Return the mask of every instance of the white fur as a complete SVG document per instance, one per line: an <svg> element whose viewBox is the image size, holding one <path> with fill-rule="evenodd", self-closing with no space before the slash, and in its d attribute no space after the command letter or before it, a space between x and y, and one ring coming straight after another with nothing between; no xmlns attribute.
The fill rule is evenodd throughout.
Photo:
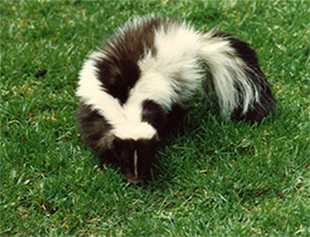
<svg viewBox="0 0 310 237"><path fill-rule="evenodd" d="M179 25L175 23L166 28L162 27L159 30L155 31L155 46L157 50L157 54L153 56L149 52L143 59L139 61L139 65L142 72L142 76L135 86L135 92L133 96L140 97L140 100L147 98L154 100L162 106L166 111L170 111L172 103L181 103L188 99L192 92L201 84L202 76L198 55L198 49L199 33L191 29L184 25Z"/></svg>
<svg viewBox="0 0 310 237"><path fill-rule="evenodd" d="M237 81L240 87L244 103L243 113L245 113L254 101L259 101L259 96L256 89L253 91L252 85L245 73L246 68L250 70L240 58L236 57L229 57L226 55L236 55L235 50L229 45L229 41L225 39L212 37L214 33L213 31L203 34L194 30L183 24L172 23L166 30L163 26L155 32L155 45L158 53L153 57L150 52L145 54L147 56L138 62L142 72L142 76L135 86L135 92L133 96L140 97L140 99L134 98L141 101L146 98L151 99L162 105L168 112L174 102L181 103L189 98L191 94L196 88L200 86L204 77L200 60L206 62L214 78L215 89L221 109L222 115L228 117L239 104L239 93L235 85ZM176 80L181 78L183 80Z"/></svg>
<svg viewBox="0 0 310 237"><path fill-rule="evenodd" d="M149 124L145 122L141 122L135 123L128 122L121 124L117 124L113 130L112 131L113 135L114 134L118 137L124 139L132 139L136 140L140 138L143 139L148 139L154 137L156 134L156 130Z"/></svg>
<svg viewBox="0 0 310 237"><path fill-rule="evenodd" d="M104 56L104 54L95 51L84 64L83 68L80 74L79 86L77 92L77 94L86 105L90 105L92 109L98 111L99 114L105 117L110 124L114 127L113 133L120 138L129 138L133 139L146 138L152 138L156 132L152 126L146 123L141 123L141 107L139 103L133 103L125 104L123 108L119 101L101 88L101 83L96 76L96 69L94 64L94 60Z"/></svg>
<svg viewBox="0 0 310 237"><path fill-rule="evenodd" d="M238 106L239 102L238 92L234 82L239 82L241 91L243 97L244 105L243 111L245 114L253 100L259 100L257 92L252 90L251 84L246 75L245 70L247 67L241 59L237 57L229 57L226 55L236 55L235 50L229 45L229 41L221 38L212 38L213 31L210 31L202 37L200 54L202 59L206 61L214 78L214 83L216 92L222 112L223 116L229 116L236 107Z"/></svg>
<svg viewBox="0 0 310 237"><path fill-rule="evenodd" d="M101 86L101 82L97 79L96 74L96 69L94 64L94 60L104 56L105 55L99 52L96 52L91 54L89 59L85 62L83 67L80 73L80 81L79 79L77 94L86 105L91 105L92 109L96 110L109 121L114 121L115 124L122 123L126 122L125 115L121 105L118 100L103 90Z"/></svg>
<svg viewBox="0 0 310 237"><path fill-rule="evenodd" d="M248 79L244 71L246 67L245 63L238 57L228 57L227 55L237 55L226 39L213 37L214 32L212 31L203 34L183 24L172 23L169 25L155 30L155 43L156 53L153 57L149 49L145 49L144 58L141 58L138 63L141 71L141 76L129 93L129 97L125 104L121 105L118 100L103 90L100 82L96 77L96 69L94 64L94 60L105 57L104 53L98 52L91 54L90 58L86 61L80 74L80 79L77 94L85 104L89 105L107 119L107 121L115 128L111 131L120 138L130 138L134 139L145 138L151 138L156 134L156 130L149 124L141 121L142 113L142 102L147 99L153 100L162 106L168 113L173 103L181 103L188 99L194 90L201 85L202 81L205 76L203 74L201 61L203 61L208 65L214 80L215 91L218 97L223 116L229 116L232 112L239 104L238 90L235 86L236 81L241 87L241 93L243 97L244 105L243 112L246 112L254 100L259 100L257 91L253 91L251 83ZM138 27L145 22L148 18L143 18L126 24L124 28L118 31L119 36L123 34L129 27Z"/></svg>

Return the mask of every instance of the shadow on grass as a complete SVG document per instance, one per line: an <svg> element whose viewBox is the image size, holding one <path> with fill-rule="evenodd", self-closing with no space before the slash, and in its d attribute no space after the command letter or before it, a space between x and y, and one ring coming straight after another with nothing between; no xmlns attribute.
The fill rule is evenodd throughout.
<svg viewBox="0 0 310 237"><path fill-rule="evenodd" d="M222 162L230 162L233 156L242 156L253 155L255 151L255 144L238 138L236 143L223 138L223 131L228 130L236 130L238 127L244 130L251 128L270 124L280 114L274 113L262 121L261 125L255 124L250 124L244 121L232 121L224 119L219 115L217 106L207 101L199 101L198 105L188 107L188 113L181 118L176 119L173 124L168 126L170 129L163 134L159 143L156 156L150 172L146 177L142 184L135 186L147 189L160 189L164 188L169 184L173 184L174 180L178 174L179 166L185 159L194 166L199 162L208 162L211 167L219 165L219 159L225 159L216 154L216 150L212 146L213 143L217 143L226 142L222 149L229 154L227 159ZM103 173L105 169L118 169L118 172L122 172L117 164L104 162L96 153L94 160ZM178 148L186 150L178 157L170 157L174 148L178 153ZM199 130L207 129L208 131L200 137ZM200 144L194 144L204 142L211 148L205 148ZM192 157L185 152L190 153L196 154ZM128 182L124 174L124 182ZM209 135L209 130L214 133ZM196 140L198 135L201 140ZM192 144L187 144L189 140ZM216 146L222 147L221 144ZM205 161L198 161L202 159ZM209 126L206 128L203 126Z"/></svg>

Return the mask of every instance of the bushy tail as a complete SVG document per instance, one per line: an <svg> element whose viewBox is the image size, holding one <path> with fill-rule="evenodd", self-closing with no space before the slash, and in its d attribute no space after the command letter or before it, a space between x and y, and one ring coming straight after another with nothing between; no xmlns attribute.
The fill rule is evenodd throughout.
<svg viewBox="0 0 310 237"><path fill-rule="evenodd" d="M259 66L255 51L250 48L248 44L237 39L228 34L212 31L204 34L202 38L202 45L200 55L208 71L212 82L212 87L215 91L218 103L221 109L222 115L228 117L239 120L246 120L259 122L271 112L274 108L276 103L269 85L262 72ZM210 85L205 88L208 95L210 91Z"/></svg>

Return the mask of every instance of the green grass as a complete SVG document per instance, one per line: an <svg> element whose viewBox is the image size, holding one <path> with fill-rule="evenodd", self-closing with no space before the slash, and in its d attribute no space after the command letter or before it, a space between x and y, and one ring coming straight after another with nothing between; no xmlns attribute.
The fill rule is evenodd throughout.
<svg viewBox="0 0 310 237"><path fill-rule="evenodd" d="M1 236L21 235L80 236L96 235L117 236L253 236L310 236L310 213L309 90L309 2L305 1L95 1L8 1L1 1L1 196ZM191 111L176 132L163 140L153 172L155 178L141 187L130 186L117 168L106 166L99 170L95 154L88 150L80 140L76 125L76 115L78 100L75 94L79 71L87 54L98 47L103 38L107 39L116 27L120 26L132 16L144 15L152 12L164 16L174 16L190 21L197 29L206 30L218 25L221 31L229 32L249 43L257 51L262 68L272 86L278 105L274 113L259 126L225 121L216 114L198 94L193 97Z"/></svg>

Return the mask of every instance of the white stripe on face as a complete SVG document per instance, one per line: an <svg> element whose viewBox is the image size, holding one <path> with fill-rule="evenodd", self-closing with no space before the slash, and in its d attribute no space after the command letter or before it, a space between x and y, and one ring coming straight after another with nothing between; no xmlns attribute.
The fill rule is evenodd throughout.
<svg viewBox="0 0 310 237"><path fill-rule="evenodd" d="M138 159L137 150L135 150L134 153L134 172L135 178L138 178L138 169L137 164L138 166L137 162L138 164Z"/></svg>

